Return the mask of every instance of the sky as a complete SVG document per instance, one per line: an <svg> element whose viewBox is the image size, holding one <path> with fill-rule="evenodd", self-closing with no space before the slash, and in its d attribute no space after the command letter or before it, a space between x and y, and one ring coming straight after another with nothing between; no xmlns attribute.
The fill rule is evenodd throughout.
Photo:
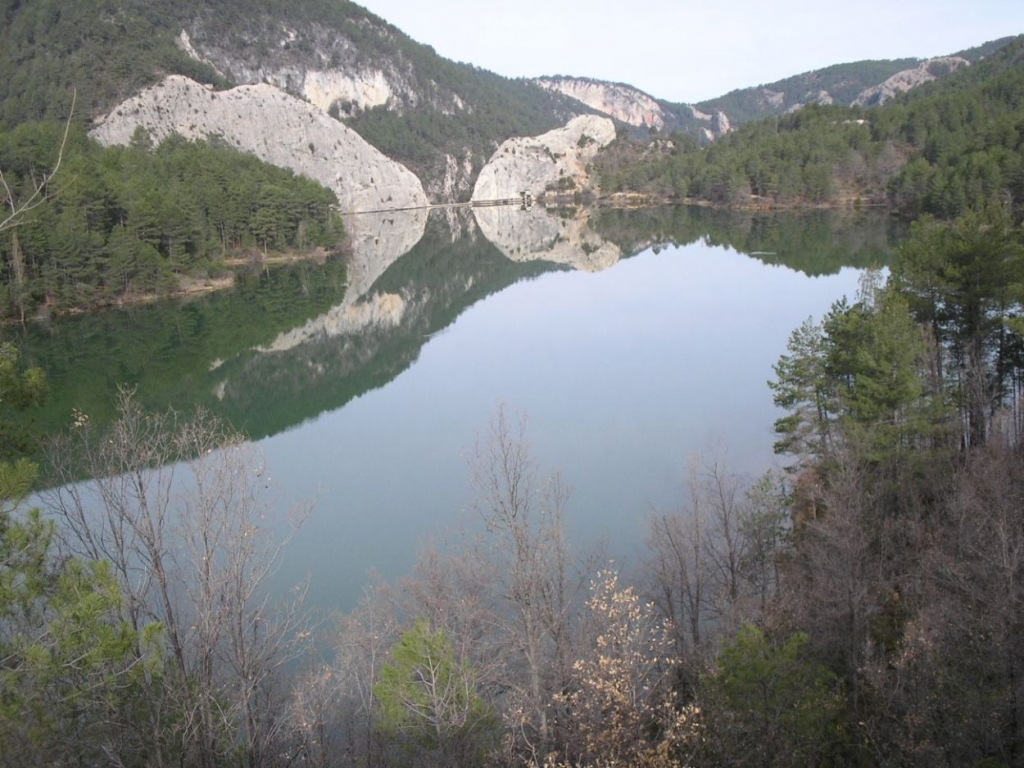
<svg viewBox="0 0 1024 768"><path fill-rule="evenodd" d="M664 100L686 103L701 102L736 89L764 84L829 65L868 59L924 58L952 53L993 39L1024 33L1024 1L1012 0L863 0L856 3L831 0L642 0L509 0L505 2L468 3L464 0L357 0L360 4L448 59L467 62L511 78L563 74L627 83Z"/></svg>

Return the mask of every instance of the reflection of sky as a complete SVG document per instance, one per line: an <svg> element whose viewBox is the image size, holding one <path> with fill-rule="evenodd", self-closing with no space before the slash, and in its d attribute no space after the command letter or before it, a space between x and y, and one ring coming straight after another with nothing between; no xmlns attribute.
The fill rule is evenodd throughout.
<svg viewBox="0 0 1024 768"><path fill-rule="evenodd" d="M289 551L286 577L309 570L313 602L349 606L372 568L391 578L407 573L419 541L444 534L470 505L466 456L501 401L529 416L528 436L544 468L560 469L574 491L567 514L574 541L608 537L612 554L628 555L643 541L643 520L652 506L668 511L682 505L687 457L717 442L727 446L731 470L759 474L773 464L771 426L776 415L766 383L791 331L810 315L818 319L839 296L855 292L858 273L849 269L830 277L810 278L782 267L771 267L731 251L695 245L637 256L601 273L559 272L518 284L470 308L444 333L426 343L416 363L395 381L301 427L263 441L270 465L287 497L318 495L315 512Z"/></svg>

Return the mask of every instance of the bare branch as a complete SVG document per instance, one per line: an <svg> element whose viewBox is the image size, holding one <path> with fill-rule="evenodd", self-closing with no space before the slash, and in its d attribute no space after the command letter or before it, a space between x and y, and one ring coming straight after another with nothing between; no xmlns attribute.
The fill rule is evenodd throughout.
<svg viewBox="0 0 1024 768"><path fill-rule="evenodd" d="M0 168L0 185L5 196L4 206L9 212L0 221L0 232L15 228L21 224L28 213L45 202L53 196L52 192L48 190L48 186L58 172L62 164L72 123L77 95L77 91L73 90L71 107L65 123L62 138L58 148L57 158L54 164L38 181L34 181L32 191L25 200L18 201L7 180L2 168Z"/></svg>

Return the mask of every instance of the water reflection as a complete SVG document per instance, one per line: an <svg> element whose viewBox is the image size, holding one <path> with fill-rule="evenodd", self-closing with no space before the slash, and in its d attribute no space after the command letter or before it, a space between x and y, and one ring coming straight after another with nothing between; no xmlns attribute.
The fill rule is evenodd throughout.
<svg viewBox="0 0 1024 768"><path fill-rule="evenodd" d="M836 273L842 265L866 266L885 262L898 232L887 218L867 215L736 215L696 208L560 211L499 207L434 211L415 210L349 217L352 251L346 263L308 264L274 272L253 271L242 276L234 293L68 319L29 329L24 340L27 358L49 373L52 393L48 410L35 416L45 429L56 429L68 423L72 408L80 408L101 422L109 416L111 395L119 384L137 385L141 399L150 408L205 403L256 438L286 430L394 380L415 363L427 343L476 303L520 281L558 270L603 271L643 251L698 242L726 246L768 263L783 265L811 275Z"/></svg>
<svg viewBox="0 0 1024 768"><path fill-rule="evenodd" d="M428 218L428 211L422 208L408 210L347 215L344 221L351 245L351 254L348 265L349 289L346 295L346 304L351 305L366 294L381 275L399 258L411 250L423 238Z"/></svg>
<svg viewBox="0 0 1024 768"><path fill-rule="evenodd" d="M603 239L590 225L590 211L568 209L557 215L539 207L523 210L515 206L475 207L474 214L482 234L490 241L509 259L517 262L540 260L568 266L578 270L594 272L609 268L618 262L623 253L618 246Z"/></svg>
<svg viewBox="0 0 1024 768"><path fill-rule="evenodd" d="M715 435L730 441L735 469L755 470L771 458L773 407L765 383L791 329L856 286L857 272L842 266L884 263L897 233L886 218L847 216L732 216L702 209L594 210L567 219L547 211L433 211L429 218L377 218L355 237L349 268L339 262L244 274L237 291L182 304L165 304L62 321L29 331L28 358L47 369L53 387L46 425L62 426L75 406L102 422L116 384L137 384L143 404L152 409L203 402L261 441L284 505L316 496L316 512L290 550L282 583L292 583L312 570L315 603L349 605L372 567L392 576L406 571L421 538L453 524L467 502L465 454L500 400L531 414L530 436L544 465L561 468L575 489L571 511L577 537L604 535L625 547L643 538L642 519L652 504L666 510L680 499L687 456Z"/></svg>

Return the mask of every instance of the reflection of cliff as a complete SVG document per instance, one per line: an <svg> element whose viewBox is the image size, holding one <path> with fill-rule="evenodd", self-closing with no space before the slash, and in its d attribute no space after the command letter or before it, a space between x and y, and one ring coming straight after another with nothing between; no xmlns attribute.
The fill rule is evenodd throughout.
<svg viewBox="0 0 1024 768"><path fill-rule="evenodd" d="M296 327L328 310L345 296L345 270L340 258L321 264L306 262L270 270L257 269L238 273L234 289L198 296L186 301L170 301L86 314L26 327L19 341L27 358L47 372L49 391L45 405L26 414L40 433L50 433L67 426L73 408L88 414L94 424L104 425L112 416L112 393L121 385L135 386L145 407L159 410L168 406L185 409L200 403L216 407L210 382L220 376L223 361L235 359L243 350L271 342L282 330Z"/></svg>
<svg viewBox="0 0 1024 768"><path fill-rule="evenodd" d="M409 210L354 214L346 216L344 221L352 246L352 255L348 266L349 290L346 296L346 303L351 304L367 293L375 281L399 258L415 246L423 236L429 212L423 208Z"/></svg>
<svg viewBox="0 0 1024 768"><path fill-rule="evenodd" d="M815 275L838 271L839 267L885 264L899 231L887 217L836 213L739 215L704 209L682 208L629 211L597 210L587 219L563 220L542 211L524 212L516 208L497 208L436 212L405 227L394 213L362 231L357 242L364 243L346 270L350 285L346 291L341 260L240 274L235 291L204 296L186 303L170 302L56 320L45 326L29 326L20 340L26 359L45 368L51 388L46 406L27 415L43 434L67 425L73 407L87 412L96 424L110 417L110 394L121 384L137 386L140 399L151 410L205 403L256 437L273 434L345 403L371 389L385 385L413 364L431 335L446 328L472 304L513 283L567 265L589 270L614 263L614 259L664 244L701 241L728 246L759 259ZM422 233L422 238L404 255L399 254Z"/></svg>
<svg viewBox="0 0 1024 768"><path fill-rule="evenodd" d="M593 216L592 227L606 239L619 245L624 254L634 254L653 246L664 245L684 245L700 240L709 245L728 247L769 264L778 264L811 276L833 274L847 266L861 268L888 265L894 246L904 234L905 226L882 213L849 211L771 212L742 213L692 206L638 209L634 210L601 209Z"/></svg>
<svg viewBox="0 0 1024 768"><path fill-rule="evenodd" d="M258 352L281 352L321 337L358 333L368 327L390 327L400 324L406 308L404 296L397 294L370 293L373 285L397 260L415 246L423 236L428 218L427 209L348 215L345 221L353 250L347 264L348 285L343 301L302 326L284 331L269 343L258 347ZM218 396L222 398L226 383L221 381L217 388Z"/></svg>
<svg viewBox="0 0 1024 768"><path fill-rule="evenodd" d="M511 263L488 241L475 233L455 240L442 212L432 214L421 242L397 260L356 298L345 301L298 328L281 334L272 342L225 362L215 373L213 386L219 398L218 409L256 438L275 433L340 406L370 390L385 385L413 364L430 336L445 328L475 302L517 281L551 269L552 265ZM460 228L472 230L472 218L466 211Z"/></svg>
<svg viewBox="0 0 1024 768"><path fill-rule="evenodd" d="M511 260L521 262L540 260L567 265L579 270L594 272L613 266L621 257L621 248L602 239L589 225L589 216L585 211L573 217L555 216L540 208L523 211L516 205L474 208L476 220L483 235L496 246Z"/></svg>

